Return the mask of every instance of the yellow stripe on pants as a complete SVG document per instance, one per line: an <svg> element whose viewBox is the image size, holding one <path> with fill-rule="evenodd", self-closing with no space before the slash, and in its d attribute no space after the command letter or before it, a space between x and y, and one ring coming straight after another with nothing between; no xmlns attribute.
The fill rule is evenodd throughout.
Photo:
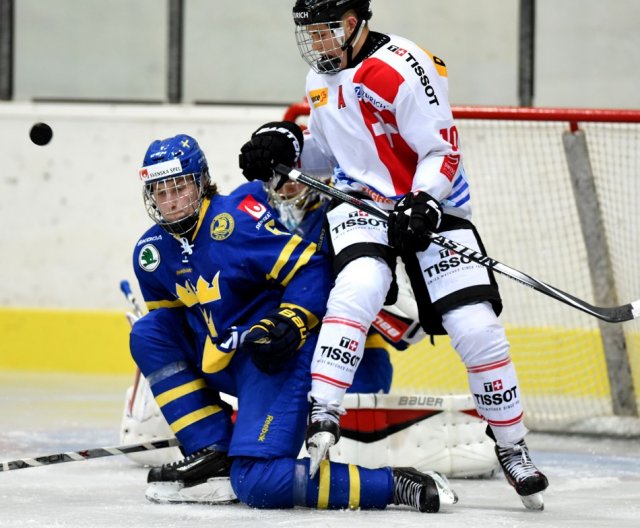
<svg viewBox="0 0 640 528"><path fill-rule="evenodd" d="M173 432L176 433L194 423L218 412L222 410L218 405L211 405L194 411L171 423L170 426Z"/></svg>
<svg viewBox="0 0 640 528"><path fill-rule="evenodd" d="M327 459L320 462L319 475L319 486L317 508L320 509L327 509L329 504L329 498L331 474L330 463Z"/></svg>

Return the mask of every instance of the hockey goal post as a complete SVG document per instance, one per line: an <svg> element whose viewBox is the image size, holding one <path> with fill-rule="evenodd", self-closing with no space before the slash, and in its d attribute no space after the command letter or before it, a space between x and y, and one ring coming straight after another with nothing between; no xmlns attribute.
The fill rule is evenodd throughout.
<svg viewBox="0 0 640 528"><path fill-rule="evenodd" d="M597 306L615 306L640 297L640 237L637 230L640 223L640 111L622 110L496 107L453 107L465 168L471 184L474 219L490 256ZM507 330L513 358L518 371L528 427L535 430L553 430L637 434L640 387L640 322L632 321L621 324L607 324L503 277L497 276L505 306L501 319ZM403 352L391 352L395 368L392 392L441 394L468 392L465 369L445 337L437 337L433 345L426 340ZM293 121L309 114L308 105L304 102L290 106L284 117Z"/></svg>

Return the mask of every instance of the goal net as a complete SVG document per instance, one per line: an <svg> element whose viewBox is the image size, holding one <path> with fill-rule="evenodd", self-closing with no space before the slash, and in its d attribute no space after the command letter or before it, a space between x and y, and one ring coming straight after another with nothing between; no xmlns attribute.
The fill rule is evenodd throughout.
<svg viewBox="0 0 640 528"><path fill-rule="evenodd" d="M636 265L640 259L639 212L640 188L640 112L544 109L455 108L454 113L473 202L474 218L489 256L596 306L626 304L640 297L640 275ZM506 328L521 387L527 425L532 429L608 432L610 427L620 428L620 420L610 421L613 416L636 416L640 391L640 325L635 321L617 325L605 323L502 276L496 275L505 304L501 319ZM392 354L395 368L393 391L468 392L465 370L446 337L435 339L435 347L424 341L406 352ZM584 148L576 153L569 143L576 137L584 142ZM575 172L582 172L582 179L575 183ZM589 179L594 187L589 193Z"/></svg>
<svg viewBox="0 0 640 528"><path fill-rule="evenodd" d="M640 299L640 274L636 268L640 259L639 212L640 188L640 111L512 108L454 107L454 111L465 168L470 182L474 217L489 256L595 306L616 306ZM500 319L505 325L520 383L527 427L534 430L616 433L640 431L636 412L640 404L640 322L632 321L621 324L602 323L597 319L503 276L496 275L505 306ZM456 394L469 392L465 369L446 336L426 339L403 352L391 351L394 373L392 393ZM309 113L308 104L292 104L284 118L294 120Z"/></svg>

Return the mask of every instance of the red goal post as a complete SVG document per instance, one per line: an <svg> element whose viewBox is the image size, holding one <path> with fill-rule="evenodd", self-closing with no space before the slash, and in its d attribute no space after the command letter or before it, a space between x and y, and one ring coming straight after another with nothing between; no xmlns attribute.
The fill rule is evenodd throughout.
<svg viewBox="0 0 640 528"><path fill-rule="evenodd" d="M453 106L465 168L470 182L475 220L490 256L598 306L615 306L640 297L640 235L640 111L620 109L538 108ZM507 330L518 372L529 428L541 430L571 430L580 432L639 433L638 414L640 387L640 323L634 321L622 324L603 323L514 282L498 277L505 308L501 318ZM445 337L436 339L434 347L423 341L406 352L391 352L395 370L392 392L456 393L469 391L464 368ZM289 106L284 119L303 121L310 111L305 101Z"/></svg>
<svg viewBox="0 0 640 528"><path fill-rule="evenodd" d="M594 109L560 108L511 107L489 106L485 107L475 106L453 106L452 110L455 119L467 119L529 121L552 121L569 123L573 130L579 122L622 123L640 123L640 110L620 109ZM292 104L286 109L283 120L296 121L301 117L308 116L310 112L308 101L305 100Z"/></svg>

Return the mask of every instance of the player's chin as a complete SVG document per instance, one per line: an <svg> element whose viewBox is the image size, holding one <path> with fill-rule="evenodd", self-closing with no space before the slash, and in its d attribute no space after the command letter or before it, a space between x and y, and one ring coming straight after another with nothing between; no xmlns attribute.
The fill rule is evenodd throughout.
<svg viewBox="0 0 640 528"><path fill-rule="evenodd" d="M176 213L163 214L163 217L165 221L171 223L178 222L186 218L188 215L187 213L180 211L182 212Z"/></svg>

